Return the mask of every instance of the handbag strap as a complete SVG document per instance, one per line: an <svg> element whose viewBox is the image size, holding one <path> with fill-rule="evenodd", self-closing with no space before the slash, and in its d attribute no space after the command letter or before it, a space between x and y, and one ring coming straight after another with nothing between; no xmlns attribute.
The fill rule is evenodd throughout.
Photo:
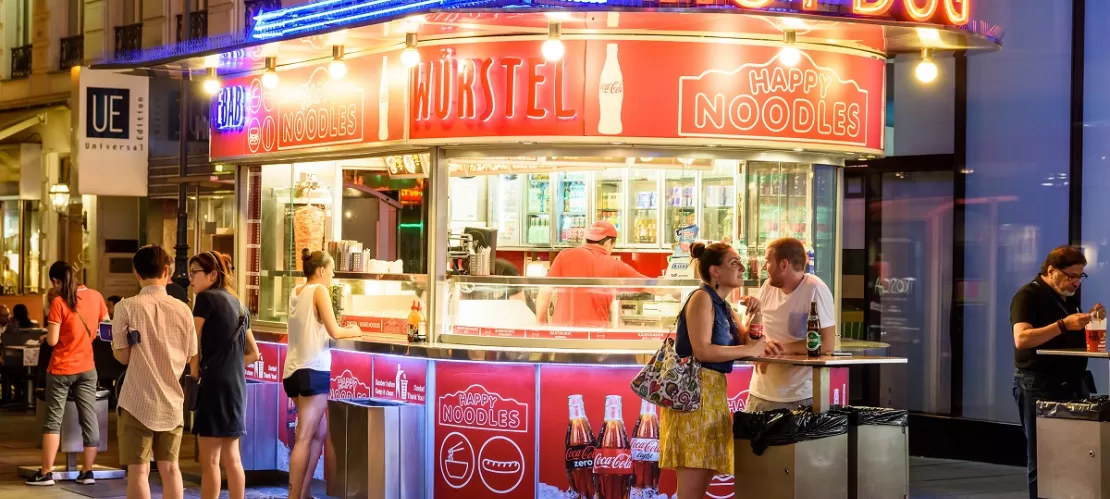
<svg viewBox="0 0 1110 499"><path fill-rule="evenodd" d="M95 338L91 330L82 316L77 310L73 310L73 314L77 315L85 330L91 342Z"/></svg>
<svg viewBox="0 0 1110 499"><path fill-rule="evenodd" d="M227 344L222 346L230 346L230 342L245 335L246 318L247 318L245 309L241 305L240 310L239 320L237 325L235 334L228 338ZM201 375L205 371L208 364L207 359L202 355L200 359L200 365L199 367Z"/></svg>

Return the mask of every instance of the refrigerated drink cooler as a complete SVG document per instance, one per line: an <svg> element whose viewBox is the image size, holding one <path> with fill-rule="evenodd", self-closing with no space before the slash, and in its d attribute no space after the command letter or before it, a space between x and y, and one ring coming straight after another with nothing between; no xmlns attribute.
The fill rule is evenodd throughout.
<svg viewBox="0 0 1110 499"><path fill-rule="evenodd" d="M335 455L335 466L326 469L327 491L328 496L344 498L353 497L375 499L421 499L426 497L424 484L425 410L423 406L367 400L328 400L328 418L329 430L326 455Z"/></svg>

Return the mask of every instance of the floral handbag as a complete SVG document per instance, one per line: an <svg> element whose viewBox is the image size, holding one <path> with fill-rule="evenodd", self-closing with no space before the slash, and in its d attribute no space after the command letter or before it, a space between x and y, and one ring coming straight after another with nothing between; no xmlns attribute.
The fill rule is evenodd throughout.
<svg viewBox="0 0 1110 499"><path fill-rule="evenodd" d="M701 407L700 364L694 357L679 357L675 349L675 339L668 336L661 347L631 382L630 387L639 397L655 405L677 411L695 411Z"/></svg>

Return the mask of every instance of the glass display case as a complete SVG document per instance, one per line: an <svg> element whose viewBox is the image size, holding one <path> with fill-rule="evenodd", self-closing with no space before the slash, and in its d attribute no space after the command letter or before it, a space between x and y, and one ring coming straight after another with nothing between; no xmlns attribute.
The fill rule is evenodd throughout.
<svg viewBox="0 0 1110 499"><path fill-rule="evenodd" d="M520 212L522 204L520 175L515 174L502 174L491 178L492 189L491 190L492 203L491 224L498 232L498 244L512 246L520 243Z"/></svg>
<svg viewBox="0 0 1110 499"><path fill-rule="evenodd" d="M742 209L742 191L738 192L737 188L741 180L740 162L732 160L719 160L714 162L713 169L702 174L701 189L701 205L702 213L699 238L711 241L719 241L723 240L734 241L738 234L739 213Z"/></svg>
<svg viewBox="0 0 1110 499"><path fill-rule="evenodd" d="M666 197L666 207L664 215L664 245L670 245L676 242L676 230L683 227L696 224L697 220L697 204L695 200L697 177L697 172L688 170L665 170L664 193Z"/></svg>
<svg viewBox="0 0 1110 499"><path fill-rule="evenodd" d="M595 221L607 221L613 224L621 236L618 240L618 244L628 243L627 236L622 229L624 225L623 221L625 210L624 202L626 189L626 169L609 168L597 172L595 178Z"/></svg>
<svg viewBox="0 0 1110 499"><path fill-rule="evenodd" d="M555 207L558 215L558 224L556 238L556 244L574 244L583 242L588 225L588 206L587 173L568 172L557 175L559 182L556 192L560 193Z"/></svg>
<svg viewBox="0 0 1110 499"><path fill-rule="evenodd" d="M530 245L551 245L552 221L551 215L553 202L551 179L552 175L544 173L527 175L527 202L525 206L525 211L527 232L525 242Z"/></svg>
<svg viewBox="0 0 1110 499"><path fill-rule="evenodd" d="M333 256L337 288L333 292L336 305L356 321L364 321L383 328L393 323L375 320L405 318L426 277L426 257L419 252L409 259L404 247L423 247L410 243L412 226L424 227L422 223L411 223L412 213L419 217L420 208L406 206L400 199L402 190L420 190L424 184L413 185L407 176L389 174L384 158L361 158L352 160L266 165L260 167L259 224L262 244L257 248L246 248L245 253L257 259L258 304L255 318L257 322L283 324L287 321L290 295L296 285L304 282L300 255L302 249L326 251ZM484 206L476 217L485 221L486 210ZM484 180L478 186L484 191L486 184ZM337 294L341 290L350 290L345 295ZM248 286L253 278L248 270Z"/></svg>
<svg viewBox="0 0 1110 499"><path fill-rule="evenodd" d="M643 168L636 168L629 171L629 212L631 219L626 243L632 246L659 246L660 242L658 230L659 224L660 191L659 178L660 171Z"/></svg>
<svg viewBox="0 0 1110 499"><path fill-rule="evenodd" d="M440 341L460 343L509 346L520 345L574 348L651 348L669 332L685 298L700 285L700 281L684 279L596 279L451 276L447 281L447 319L439 337ZM541 320L536 312L537 304L545 301L544 295L550 296L549 320ZM732 300L737 310L742 310L736 301L741 293L737 292Z"/></svg>

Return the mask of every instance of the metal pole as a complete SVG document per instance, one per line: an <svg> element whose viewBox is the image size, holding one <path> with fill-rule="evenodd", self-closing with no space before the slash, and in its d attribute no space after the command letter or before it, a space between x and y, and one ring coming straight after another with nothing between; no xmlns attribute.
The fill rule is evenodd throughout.
<svg viewBox="0 0 1110 499"><path fill-rule="evenodd" d="M189 285L188 273L187 269L189 248L188 242L187 187L186 183L180 183L178 195L177 230L175 250L175 271L173 277L173 281L185 288ZM183 178L187 176L188 154L189 92L190 75L188 70L182 75L180 91L179 176ZM191 31L190 21L191 15L191 0L183 0L184 6L182 16L182 39L189 40Z"/></svg>

